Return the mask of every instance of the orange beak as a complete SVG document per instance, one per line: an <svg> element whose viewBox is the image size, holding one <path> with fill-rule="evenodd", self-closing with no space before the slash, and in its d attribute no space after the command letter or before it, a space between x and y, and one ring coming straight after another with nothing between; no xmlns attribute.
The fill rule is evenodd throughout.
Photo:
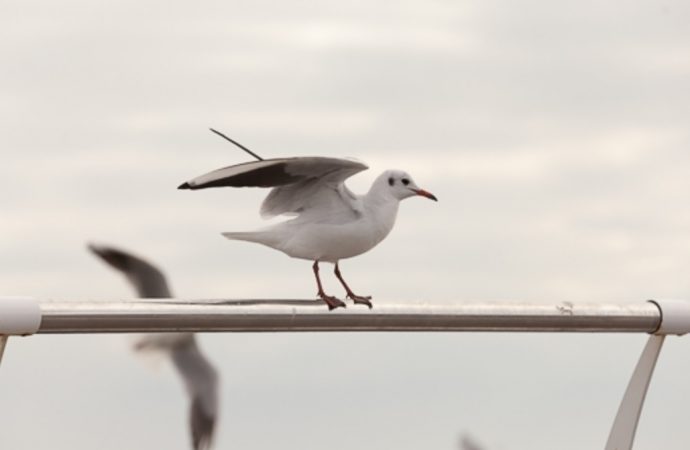
<svg viewBox="0 0 690 450"><path fill-rule="evenodd" d="M414 192L418 195L428 198L435 201L438 201L436 197L428 191L421 189L418 190L414 190Z"/></svg>

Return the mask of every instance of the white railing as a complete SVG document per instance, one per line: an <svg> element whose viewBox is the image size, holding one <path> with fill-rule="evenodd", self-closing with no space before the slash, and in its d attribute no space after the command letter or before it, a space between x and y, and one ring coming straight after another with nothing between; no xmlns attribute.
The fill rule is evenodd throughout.
<svg viewBox="0 0 690 450"><path fill-rule="evenodd" d="M630 450L649 383L666 335L690 333L690 301L650 301L630 304L610 303L492 303L426 304L404 305L376 304L372 310L357 305L329 312L320 301L306 300L206 300L142 299L102 301L74 301L38 300L26 298L0 298L0 363L8 336L41 333L92 333L181 331L202 332L357 332L365 331L454 332L493 331L530 332L618 332L651 334L630 381L613 424L605 450Z"/></svg>

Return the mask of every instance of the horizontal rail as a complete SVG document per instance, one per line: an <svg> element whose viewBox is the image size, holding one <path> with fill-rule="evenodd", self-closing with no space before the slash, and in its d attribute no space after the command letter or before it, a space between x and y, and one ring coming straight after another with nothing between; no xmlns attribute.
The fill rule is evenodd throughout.
<svg viewBox="0 0 690 450"><path fill-rule="evenodd" d="M523 332L633 332L654 333L661 326L661 311L655 303L647 302L620 304L571 303L567 302L553 304L508 302L494 303L480 302L452 304L415 304L397 305L378 303L371 310L359 305L328 311L323 302L307 300L208 300L137 299L109 301L40 301L41 321L38 333L90 333L186 331L191 332L283 332L310 331L500 331Z"/></svg>

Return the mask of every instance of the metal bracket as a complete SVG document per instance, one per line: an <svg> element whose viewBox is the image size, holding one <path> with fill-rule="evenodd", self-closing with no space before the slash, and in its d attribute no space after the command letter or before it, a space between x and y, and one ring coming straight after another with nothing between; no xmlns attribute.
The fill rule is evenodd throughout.
<svg viewBox="0 0 690 450"><path fill-rule="evenodd" d="M659 327L654 334L675 335L681 335L690 333L690 302L683 300L649 300L650 303L654 304L658 307L661 314L661 321Z"/></svg>
<svg viewBox="0 0 690 450"><path fill-rule="evenodd" d="M41 313L40 306L36 300L26 297L0 297L0 365L7 342L10 335L27 335L35 333L39 329L41 321Z"/></svg>
<svg viewBox="0 0 690 450"><path fill-rule="evenodd" d="M0 297L0 335L28 335L36 333L40 327L42 317L40 305L37 300L29 297Z"/></svg>

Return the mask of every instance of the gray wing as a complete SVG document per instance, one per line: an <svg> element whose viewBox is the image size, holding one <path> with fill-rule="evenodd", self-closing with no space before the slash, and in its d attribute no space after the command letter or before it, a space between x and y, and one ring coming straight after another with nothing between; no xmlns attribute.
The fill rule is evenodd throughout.
<svg viewBox="0 0 690 450"><path fill-rule="evenodd" d="M171 298L171 292L166 279L162 272L153 265L146 261L127 252L111 247L93 244L88 245L89 250L96 255L113 268L121 272L127 279L140 297L145 298Z"/></svg>
<svg viewBox="0 0 690 450"><path fill-rule="evenodd" d="M324 157L296 157L249 162L220 169L200 176L181 185L179 189L200 189L214 187L274 187L261 206L261 216L270 217L282 214L292 214L297 215L318 209L323 214L330 214L334 211L346 210L352 213L358 213L357 197L345 187L344 181L351 176L368 168L362 163L350 160Z"/></svg>
<svg viewBox="0 0 690 450"><path fill-rule="evenodd" d="M218 377L215 369L199 350L196 341L193 339L173 349L172 354L172 359L183 380L190 399L189 421L191 429L193 448L197 450L207 449L211 446L214 428L218 413Z"/></svg>

